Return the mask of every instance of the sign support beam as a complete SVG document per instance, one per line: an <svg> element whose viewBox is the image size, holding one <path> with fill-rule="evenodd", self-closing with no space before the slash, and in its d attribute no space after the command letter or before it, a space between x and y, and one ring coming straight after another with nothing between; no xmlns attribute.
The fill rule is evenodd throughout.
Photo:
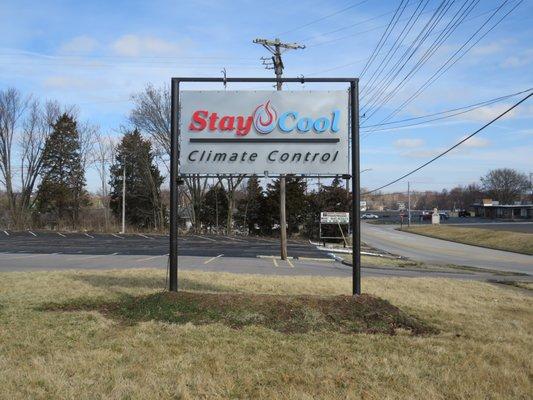
<svg viewBox="0 0 533 400"><path fill-rule="evenodd" d="M358 81L352 81L350 84L350 105L351 109L350 118L351 147L352 187L352 295L361 295L361 234L360 203L361 199L360 192L360 162L359 139L359 126Z"/></svg>
<svg viewBox="0 0 533 400"><path fill-rule="evenodd" d="M172 134L170 140L171 144L170 171L170 227L169 260L169 291L177 292L178 288L178 197L178 160L179 144L178 140L179 132L179 81L172 79L171 86L171 130Z"/></svg>

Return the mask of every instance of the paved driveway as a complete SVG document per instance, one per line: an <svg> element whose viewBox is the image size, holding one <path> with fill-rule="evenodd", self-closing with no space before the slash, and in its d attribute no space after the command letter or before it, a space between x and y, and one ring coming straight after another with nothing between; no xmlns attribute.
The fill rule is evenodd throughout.
<svg viewBox="0 0 533 400"><path fill-rule="evenodd" d="M452 242L399 231L394 228L398 226L384 225L374 225L362 222L362 239L367 245L419 261L437 264L449 264L462 265L511 272L519 272L533 275L533 256L531 256L467 245Z"/></svg>

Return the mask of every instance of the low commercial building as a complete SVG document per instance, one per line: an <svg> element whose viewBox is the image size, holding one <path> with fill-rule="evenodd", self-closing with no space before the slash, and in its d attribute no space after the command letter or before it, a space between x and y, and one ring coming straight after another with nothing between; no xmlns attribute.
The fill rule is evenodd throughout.
<svg viewBox="0 0 533 400"><path fill-rule="evenodd" d="M521 204L503 205L496 201L493 201L489 199L486 199L481 202L473 204L470 208L473 210L476 217L480 217L494 219L533 219L533 203Z"/></svg>

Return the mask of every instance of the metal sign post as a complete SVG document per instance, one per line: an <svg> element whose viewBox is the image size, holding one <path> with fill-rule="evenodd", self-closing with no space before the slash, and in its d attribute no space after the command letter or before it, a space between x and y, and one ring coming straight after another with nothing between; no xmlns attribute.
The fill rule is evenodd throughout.
<svg viewBox="0 0 533 400"><path fill-rule="evenodd" d="M358 78L245 78L200 77L196 78L171 78L171 121L170 212L169 291L178 291L178 177L192 174L203 177L232 175L236 173L273 177L289 174L297 174L303 176L319 176L325 178L348 177L348 159L352 164L352 204L353 294L360 294L360 252L359 123ZM192 91L180 92L181 82L258 83L350 83L348 98L344 97L341 91L308 92L244 91L240 92ZM352 153L348 154L348 137L350 137Z"/></svg>

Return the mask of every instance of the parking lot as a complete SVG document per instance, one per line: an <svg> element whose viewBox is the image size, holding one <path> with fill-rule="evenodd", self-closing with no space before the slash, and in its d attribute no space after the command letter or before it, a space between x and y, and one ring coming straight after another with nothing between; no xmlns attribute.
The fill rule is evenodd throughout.
<svg viewBox="0 0 533 400"><path fill-rule="evenodd" d="M145 234L85 233L79 233L40 231L1 231L0 236L0 252L17 253L60 254L106 255L144 255L149 256L164 255L168 254L169 242L168 235ZM279 243L276 239L252 237L235 237L219 235L189 235L179 238L179 253L183 256L217 257L221 254L230 257L246 257L271 256L279 254ZM325 257L323 253L304 241L289 240L288 247L290 255L296 258L303 257Z"/></svg>

